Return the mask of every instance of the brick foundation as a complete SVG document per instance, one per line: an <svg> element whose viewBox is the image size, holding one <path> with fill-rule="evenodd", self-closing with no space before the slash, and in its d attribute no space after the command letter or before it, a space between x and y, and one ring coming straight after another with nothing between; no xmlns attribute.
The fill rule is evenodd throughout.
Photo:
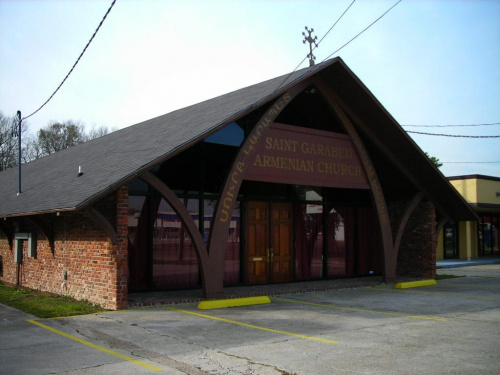
<svg viewBox="0 0 500 375"><path fill-rule="evenodd" d="M63 213L59 216L51 214L37 216L54 232L54 252L50 247L48 239L33 224L22 218L13 218L8 220L17 221L21 231L38 232L37 251L36 259L28 256L27 241L24 242L23 259L19 269L19 282L20 286L72 297L79 300L87 300L108 309L119 309L128 307L127 295L128 269L127 239L128 231L128 192L126 186L93 205L109 222L116 231L117 237L116 246L113 245L103 230L92 220L79 212L71 213ZM4 234L0 231L0 252L3 262L1 281L15 285L17 281L16 263L14 261L14 245L11 249Z"/></svg>

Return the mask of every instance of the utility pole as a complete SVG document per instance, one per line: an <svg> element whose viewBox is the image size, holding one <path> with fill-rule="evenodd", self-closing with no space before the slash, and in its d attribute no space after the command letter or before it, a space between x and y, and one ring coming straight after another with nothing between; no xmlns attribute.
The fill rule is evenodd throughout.
<svg viewBox="0 0 500 375"><path fill-rule="evenodd" d="M311 34L314 32L314 29L309 30L307 26L305 26L305 30L309 33L308 34L307 36L303 31L302 34L304 37L303 43L304 45L307 41L309 43L310 51L310 52L307 56L309 59L309 67L314 66L314 60L317 58L312 54L313 48L312 46L314 43L315 47L319 47L316 43L317 37L312 38Z"/></svg>
<svg viewBox="0 0 500 375"><path fill-rule="evenodd" d="M18 124L18 173L18 179L19 183L18 187L18 191L17 195L20 195L22 191L21 186L21 159L21 148L22 150L21 141L21 133L22 127L21 129L22 122L21 111L17 110Z"/></svg>

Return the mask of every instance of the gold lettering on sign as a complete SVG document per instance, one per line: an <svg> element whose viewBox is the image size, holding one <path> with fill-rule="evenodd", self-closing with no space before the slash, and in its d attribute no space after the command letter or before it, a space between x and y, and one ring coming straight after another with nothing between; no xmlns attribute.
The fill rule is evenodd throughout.
<svg viewBox="0 0 500 375"><path fill-rule="evenodd" d="M280 157L265 155L257 155L253 165L256 166L266 168L271 168L297 171L314 172L314 161L310 160L305 160L297 158L292 158Z"/></svg>
<svg viewBox="0 0 500 375"><path fill-rule="evenodd" d="M314 141L312 137L307 140L300 141L288 138L286 135L281 137L272 132L263 140L263 145L259 147L259 153L254 155L251 167L271 170L271 169L301 172L309 172L348 177L356 179L364 177L365 175L355 150L354 147L327 138L323 141ZM283 156L278 155L283 152Z"/></svg>
<svg viewBox="0 0 500 375"><path fill-rule="evenodd" d="M292 98L289 93L285 93L267 112L266 114L259 122L246 140L242 147L242 160L236 163L236 168L233 167L230 180L231 185L227 186L223 194L222 201L222 207L220 218L220 222L226 222L230 217L230 211L234 206L237 194L242 178L242 174L244 173L246 160L250 157L259 141L263 132L268 129L274 119ZM297 146L295 141L284 142L283 147L290 149ZM301 163L300 167L305 168L310 167L307 165L302 165ZM286 161L282 164L287 165Z"/></svg>
<svg viewBox="0 0 500 375"><path fill-rule="evenodd" d="M322 144L318 144L303 142L301 146L301 149L304 154L317 155L335 158L346 159L351 159L353 156L353 149L347 148L330 146Z"/></svg>
<svg viewBox="0 0 500 375"><path fill-rule="evenodd" d="M280 139L269 137L267 137L265 143L265 148L268 149L281 151L296 152L297 150L298 141L296 141L285 139Z"/></svg>
<svg viewBox="0 0 500 375"><path fill-rule="evenodd" d="M319 173L331 174L345 176L351 176L358 177L362 175L362 170L360 165L351 165L334 163L324 162L319 162L317 168Z"/></svg>

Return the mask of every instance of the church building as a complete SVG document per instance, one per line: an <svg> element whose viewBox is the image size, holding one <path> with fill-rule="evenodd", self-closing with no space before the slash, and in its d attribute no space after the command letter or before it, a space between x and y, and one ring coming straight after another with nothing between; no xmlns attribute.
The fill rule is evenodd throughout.
<svg viewBox="0 0 500 375"><path fill-rule="evenodd" d="M226 287L379 275L388 283L400 277L435 277L437 234L447 221L474 221L478 217L461 196L367 88L339 57L317 65L250 86L143 122L22 165L23 192L18 195L18 169L0 172L0 281L90 301L111 309L128 308L128 293L200 288L205 299L223 298Z"/></svg>

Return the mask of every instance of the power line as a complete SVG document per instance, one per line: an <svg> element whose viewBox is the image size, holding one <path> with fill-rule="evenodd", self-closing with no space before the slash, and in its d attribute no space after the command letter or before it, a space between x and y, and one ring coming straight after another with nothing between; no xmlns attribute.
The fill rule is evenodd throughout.
<svg viewBox="0 0 500 375"><path fill-rule="evenodd" d="M412 131L407 131L407 133L411 133L425 135L437 136L452 137L472 138L500 138L500 135L486 136L482 136L462 135L443 134L429 133Z"/></svg>
<svg viewBox="0 0 500 375"><path fill-rule="evenodd" d="M440 160L440 163L444 163L448 164L452 163L457 164L493 164L500 163L500 161L483 161L465 162L441 162Z"/></svg>
<svg viewBox="0 0 500 375"><path fill-rule="evenodd" d="M385 12L368 26L354 37L342 46L325 58L322 62L329 59L331 56L335 54L353 41L367 30L382 18L389 12L397 5L403 0L399 0Z"/></svg>
<svg viewBox="0 0 500 375"><path fill-rule="evenodd" d="M402 125L400 126L411 127L469 127L488 126L495 126L500 125L500 121L495 123L473 124L452 125Z"/></svg>
<svg viewBox="0 0 500 375"><path fill-rule="evenodd" d="M24 120L32 116L42 109L54 96L65 82L73 71L76 66L79 62L83 55L86 51L90 44L93 40L103 23L106 18L115 4L116 0L113 0L112 3L92 36L85 47L76 61L66 76L57 88L47 100L35 111L29 115L20 120Z"/></svg>
<svg viewBox="0 0 500 375"><path fill-rule="evenodd" d="M323 40L328 34L342 18L354 3L357 0L353 0L351 3L342 14L335 22L332 26L325 34L315 46L312 50L311 53L316 49ZM308 55L307 54L304 58L295 68L280 84L275 90L276 92L289 78L303 63L308 57Z"/></svg>
<svg viewBox="0 0 500 375"><path fill-rule="evenodd" d="M313 50L317 48L319 45L336 25L342 18L347 12L349 10L356 0L353 0L351 3L337 20L332 26L319 41L316 46Z"/></svg>

